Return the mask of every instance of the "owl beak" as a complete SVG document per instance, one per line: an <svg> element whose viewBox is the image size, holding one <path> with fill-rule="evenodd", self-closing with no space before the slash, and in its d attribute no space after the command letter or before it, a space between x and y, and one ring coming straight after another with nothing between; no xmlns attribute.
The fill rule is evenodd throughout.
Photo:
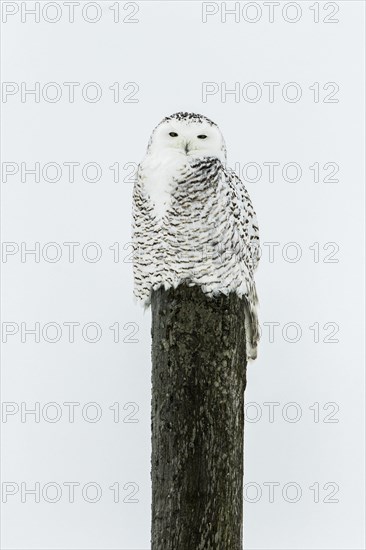
<svg viewBox="0 0 366 550"><path fill-rule="evenodd" d="M189 150L189 146L188 142L186 142L185 147L185 153L188 154Z"/></svg>

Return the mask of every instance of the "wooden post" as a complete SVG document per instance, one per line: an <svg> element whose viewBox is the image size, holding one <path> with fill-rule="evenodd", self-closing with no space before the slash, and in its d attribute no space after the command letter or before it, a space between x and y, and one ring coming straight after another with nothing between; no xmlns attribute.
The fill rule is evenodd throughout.
<svg viewBox="0 0 366 550"><path fill-rule="evenodd" d="M246 358L244 301L234 294L209 299L199 288L182 285L175 289L165 290L161 288L152 294L152 469L152 525L151 534L152 550L242 550L243 499L244 392L246 384Z"/></svg>

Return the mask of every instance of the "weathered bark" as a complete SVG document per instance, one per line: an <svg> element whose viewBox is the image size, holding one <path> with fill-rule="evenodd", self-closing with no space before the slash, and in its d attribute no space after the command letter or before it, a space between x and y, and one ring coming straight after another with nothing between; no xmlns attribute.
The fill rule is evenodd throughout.
<svg viewBox="0 0 366 550"><path fill-rule="evenodd" d="M152 527L151 532L152 550L242 550L244 394L246 382L246 367L244 301L233 294L211 298L206 297L199 288L182 285L175 289L155 291L152 298L152 423Z"/></svg>

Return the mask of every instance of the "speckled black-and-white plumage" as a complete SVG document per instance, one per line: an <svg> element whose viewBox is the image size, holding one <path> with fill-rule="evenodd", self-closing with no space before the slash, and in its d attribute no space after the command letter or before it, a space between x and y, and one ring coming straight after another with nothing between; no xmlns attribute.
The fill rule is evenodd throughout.
<svg viewBox="0 0 366 550"><path fill-rule="evenodd" d="M149 306L152 291L161 286L166 288L175 287L184 282L189 285L199 285L208 296L233 292L245 298L247 326L247 357L254 359L259 338L257 312L257 294L253 275L259 260L259 240L257 219L249 196L243 184L235 172L226 166L226 152L225 143L217 125L204 116L190 113L177 113L164 119L153 131L145 157L139 165L133 195L134 291L136 297Z"/></svg>

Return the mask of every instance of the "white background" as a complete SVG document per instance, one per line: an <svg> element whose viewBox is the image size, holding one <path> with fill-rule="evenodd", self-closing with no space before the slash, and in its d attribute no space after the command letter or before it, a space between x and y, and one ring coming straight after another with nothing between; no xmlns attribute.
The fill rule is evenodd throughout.
<svg viewBox="0 0 366 550"><path fill-rule="evenodd" d="M75 22L69 23L69 10L63 1L41 13L39 24L21 10L34 8L35 2L2 2L2 80L31 88L40 82L40 97L3 94L3 201L2 236L7 254L3 254L3 338L13 329L3 346L2 388L5 413L2 418L3 549L104 549L147 550L150 546L150 311L144 313L132 298L132 265L128 262L131 220L131 164L141 161L152 128L165 116L181 110L202 113L218 123L227 141L228 163L245 173L247 163L257 163L263 172L257 181L246 182L258 215L263 253L257 276L262 334L258 360L248 368L246 424L244 534L246 549L364 549L363 536L363 302L363 101L363 1L327 3L300 2L276 7L272 23L265 2L237 3L240 12L222 21L221 2L204 7L200 2L121 2L119 21L114 22L113 2L99 2L100 20L90 23L99 14L92 6L82 16L83 1L75 9ZM21 180L21 162L29 169L36 164L59 163L63 173L56 183L28 174ZM102 172L98 182L85 181L80 168L87 162L98 163ZM103 92L99 101L91 102L81 96L82 87L95 81ZM97 323L102 333L98 342L90 343L81 334L86 323ZM101 489L99 502L87 502L96 495L92 486L84 499L81 490L90 481ZM291 161L303 171L297 182L291 169L283 177L282 168ZM28 329L40 323L40 341L22 331L21 322ZM55 90L43 86L55 81L63 92L58 102L51 102ZM202 99L203 82L210 82L219 92ZM22 490L21 482L28 490L40 484L40 502ZM33 249L40 242L39 262L33 254L21 256L21 248ZM97 409L83 406L95 401L103 415L98 422L90 422ZM72 183L64 162L79 162ZM337 163L336 182L323 181L333 170L324 164ZM79 82L71 104L65 82ZM72 504L65 481L79 483ZM66 242L77 242L74 262L70 262ZM41 411L39 420L21 410L34 408L37 401ZM326 102L332 88L322 89L328 82L336 82L340 90ZM120 82L121 100L116 103L110 85ZM283 88L292 81L302 93L298 101L291 102L295 88ZM114 182L110 165L120 163L120 181ZM72 344L65 322L78 322ZM265 162L279 162L272 182ZM69 421L67 402L76 402L74 423ZM96 242L102 255L99 261L91 262L96 249L85 245ZM255 88L244 88L252 81L263 95L251 103ZM279 83L270 102L266 82ZM135 503L124 502L135 486L139 485ZM121 491L118 503L109 487L118 482ZM120 420L114 423L112 405L119 402ZM42 495L45 483L57 483L62 493L57 496L54 485ZM239 84L240 96L220 94ZM113 323L119 323L120 342L114 342ZM320 181L315 183L313 164L320 165ZM6 178L10 161L20 170ZM313 83L319 82L319 101L314 101ZM108 247L119 242L120 258ZM255 179L256 167L251 166L246 179ZM202 11L218 11L202 22ZM277 483L271 500L267 482ZM136 86L135 103L125 101ZM319 342L315 342L315 324L319 324ZM278 323L270 339L270 322ZM57 411L62 413L59 421L50 421ZM272 262L269 243L276 243ZM132 331L137 342L125 342ZM42 408L49 402L57 403L57 408ZM272 419L268 403L276 403ZM95 336L92 326L86 333L89 339ZM15 490L4 503L9 486ZM318 7L319 23L313 22ZM50 261L57 251L59 261ZM319 503L314 495L319 486Z"/></svg>

